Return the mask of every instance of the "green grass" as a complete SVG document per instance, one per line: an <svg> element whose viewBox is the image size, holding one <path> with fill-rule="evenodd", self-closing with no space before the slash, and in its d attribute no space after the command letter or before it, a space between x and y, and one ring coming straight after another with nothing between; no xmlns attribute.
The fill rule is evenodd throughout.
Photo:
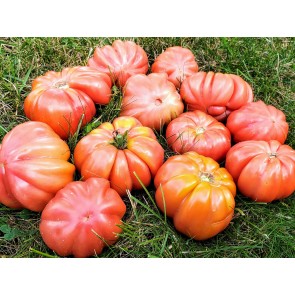
<svg viewBox="0 0 295 295"><path fill-rule="evenodd" d="M236 198L235 215L227 229L213 238L202 242L194 241L176 232L170 219L164 217L153 202L154 188L152 184L147 189L131 193L124 201L127 207L127 212L124 218L124 230L116 244L104 250L100 257L295 257L295 194L284 200L266 204L253 202L238 194ZM238 74L252 85L256 100L262 100L277 107L285 112L290 128L287 144L295 148L295 65L294 61L295 51L295 38L132 38L147 51L150 65L156 56L169 46L181 45L192 50L198 62L200 70L225 72ZM31 83L33 79L49 70L59 71L63 68L69 66L86 65L88 59L93 53L94 47L112 43L117 38L0 38L0 142L6 133L18 124L27 120L23 112L23 101L31 89ZM57 257L43 242L38 230L40 214L24 210L11 210L0 204L0 256L5 257ZM113 99L107 107L97 106L97 113L92 126L85 127L73 138L68 141L72 151L76 142L92 128L101 122L115 119L119 112L122 93L115 87ZM157 135L165 150L166 158L172 154L164 140L164 130Z"/></svg>

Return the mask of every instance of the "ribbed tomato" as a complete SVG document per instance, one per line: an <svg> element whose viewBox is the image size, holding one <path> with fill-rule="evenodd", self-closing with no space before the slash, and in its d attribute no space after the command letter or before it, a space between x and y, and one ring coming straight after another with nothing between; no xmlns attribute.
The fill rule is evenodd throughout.
<svg viewBox="0 0 295 295"><path fill-rule="evenodd" d="M125 87L120 116L132 116L136 118L145 126L159 130L165 125L182 113L184 109L184 106L181 98L174 85L169 81L166 73L152 73L147 76L145 75L136 75L131 77Z"/></svg>
<svg viewBox="0 0 295 295"><path fill-rule="evenodd" d="M138 120L133 117L120 117L115 119L112 123L108 122L102 124L97 128L93 130L79 141L74 151L74 159L76 167L81 173L83 179L87 179L91 177L101 177L110 180L112 186L121 196L126 195L126 190L141 189L142 187L137 178L138 177L145 186L149 185L152 178L164 161L164 150L158 142L155 135L151 129L143 126Z"/></svg>
<svg viewBox="0 0 295 295"><path fill-rule="evenodd" d="M124 86L128 78L136 74L146 74L148 70L148 58L146 53L143 48L138 45L133 41L129 41L115 40L112 44L112 46L108 45L101 47L97 47L94 52L94 55L88 61L88 65L95 68L101 72L105 73L109 75L113 82L115 82L120 86Z"/></svg>
<svg viewBox="0 0 295 295"><path fill-rule="evenodd" d="M0 146L0 202L9 207L17 209L26 208L35 211L42 211L45 206L54 196L57 191L73 180L73 176L75 169L74 165L69 163L70 151L68 146L47 124L40 122L34 122L30 121L16 126L10 132L6 134Z"/></svg>
<svg viewBox="0 0 295 295"><path fill-rule="evenodd" d="M47 246L61 256L67 256L72 255L76 257L87 257L100 254L104 247L115 243L118 239L118 235L123 229L119 226L123 224L121 220L126 211L126 206L116 191L111 188L109 181L100 178L90 178L84 182L80 181L72 182L58 192L54 198L47 204L42 213L39 227L42 238Z"/></svg>
<svg viewBox="0 0 295 295"><path fill-rule="evenodd" d="M66 68L59 72L50 71L34 80L32 84L32 90L26 98L24 102L24 111L26 115L30 120L43 122L48 124L61 138L66 139L77 131L80 122L82 119L82 127L92 119L96 112L95 103L104 105L110 102L111 96L111 80L107 75L89 67L74 67L72 68Z"/></svg>
<svg viewBox="0 0 295 295"><path fill-rule="evenodd" d="M220 161L224 159L227 152L231 146L231 135L228 129L220 122L211 116L201 111L197 110L196 111L183 113L178 117L171 121L167 127L166 132L166 136L167 142L174 152L182 154L189 151L194 151L204 156L210 157L217 161Z"/></svg>
<svg viewBox="0 0 295 295"><path fill-rule="evenodd" d="M218 163L211 158L202 156L194 152L188 152L182 155L178 155L171 157L161 166L156 175L154 182L156 189L155 200L161 211L165 213L168 217L172 217L175 226L178 231L196 240L203 240L208 239L216 235L225 229L229 224L234 214L236 187L232 177L225 168L220 168Z"/></svg>
<svg viewBox="0 0 295 295"><path fill-rule="evenodd" d="M256 201L265 202L269 202L290 196L295 190L295 151L290 146L280 144L277 140L265 141L257 141L251 140L249 141L243 141L238 143L231 148L227 154L225 166L231 174L237 184L238 188L243 195Z"/></svg>
<svg viewBox="0 0 295 295"><path fill-rule="evenodd" d="M179 88L184 79L199 71L198 70L198 65L196 61L193 53L188 48L184 48L180 46L174 46L168 48L156 58L150 70L155 73L165 72L168 76L168 80L174 84L178 88Z"/></svg>
<svg viewBox="0 0 295 295"><path fill-rule="evenodd" d="M250 85L239 76L232 74L228 74L208 72L198 72L187 78L182 84L180 91L182 99L187 103L189 111L198 110L205 112L214 117L218 120L221 121L227 118L232 111L238 109L247 103L253 101L253 93Z"/></svg>
<svg viewBox="0 0 295 295"><path fill-rule="evenodd" d="M282 145L287 138L289 126L286 121L286 117L284 113L278 109L271 105L266 105L262 100L255 102L249 103L243 106L239 109L231 113L228 118L226 125L232 134L235 142L250 140L263 140L267 141L272 140L278 140Z"/></svg>

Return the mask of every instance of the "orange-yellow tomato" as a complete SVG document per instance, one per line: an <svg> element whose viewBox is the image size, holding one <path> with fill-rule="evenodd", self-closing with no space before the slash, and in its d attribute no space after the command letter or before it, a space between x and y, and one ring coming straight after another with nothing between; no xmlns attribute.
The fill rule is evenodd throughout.
<svg viewBox="0 0 295 295"><path fill-rule="evenodd" d="M95 68L101 72L108 74L112 81L123 87L128 79L130 77L136 74L145 74L148 70L148 58L146 53L143 48L138 45L133 41L129 41L115 40L112 44L112 46L108 45L101 47L97 47L94 52L94 55L88 61L88 66Z"/></svg>
<svg viewBox="0 0 295 295"><path fill-rule="evenodd" d="M192 52L188 48L184 48L180 46L174 46L168 48L156 58L151 68L152 73L157 73L164 72L168 74L168 80L172 82L178 89L181 84L185 79L198 71L198 65Z"/></svg>
<svg viewBox="0 0 295 295"><path fill-rule="evenodd" d="M121 219L124 215L126 211L126 206L117 192L111 188L109 181L99 178L90 178L84 182L80 181L72 182L58 192L54 198L47 204L42 213L40 225L39 229L42 237L47 246L61 256L66 256L73 255L76 257L87 257L100 254L104 247L115 243L118 238L118 234L122 232L122 223Z"/></svg>
<svg viewBox="0 0 295 295"><path fill-rule="evenodd" d="M231 112L241 107L247 103L253 101L253 93L249 84L240 77L236 75L210 72L198 72L185 79L181 86L180 93L182 98L187 104L189 111L200 110L207 113L220 121L225 120Z"/></svg>
<svg viewBox="0 0 295 295"><path fill-rule="evenodd" d="M76 167L81 173L83 179L87 179L91 177L101 177L110 180L112 186L121 196L126 195L126 190L141 189L142 187L137 178L138 177L145 186L149 185L152 177L154 177L157 171L164 161L164 150L158 142L155 135L151 129L143 126L138 120L133 117L122 116L115 119L112 123L108 122L102 124L97 128L93 130L79 141L74 151L74 159Z"/></svg>
<svg viewBox="0 0 295 295"><path fill-rule="evenodd" d="M295 190L295 150L287 145L283 145L279 142L275 140L265 141L258 141L250 140L240 142L232 147L227 154L225 163L226 167L233 177L239 190L244 196L260 202L270 202L276 200L285 198L291 195Z"/></svg>
<svg viewBox="0 0 295 295"><path fill-rule="evenodd" d="M74 165L69 163L70 151L68 145L45 123L32 121L18 125L5 135L0 146L0 202L9 207L17 209L26 208L35 211L42 211L45 206L54 196L57 191L73 180L73 176L75 169Z"/></svg>
<svg viewBox="0 0 295 295"><path fill-rule="evenodd" d="M169 81L166 73L152 73L147 76L145 75L137 75L130 77L125 87L120 116L132 116L136 118L145 126L159 130L165 125L182 113L184 109L184 105L181 98L174 85Z"/></svg>
<svg viewBox="0 0 295 295"><path fill-rule="evenodd" d="M30 120L43 122L48 124L61 138L66 139L77 131L80 122L84 125L91 121L96 112L95 103L104 105L110 102L111 96L111 88L112 84L111 80L107 75L89 67L64 68L61 72L48 71L46 74L35 79L32 84L32 90L26 98L24 102L24 111L26 115Z"/></svg>
<svg viewBox="0 0 295 295"><path fill-rule="evenodd" d="M196 240L204 240L212 237L216 235L227 227L232 219L234 212L235 203L236 187L231 175L225 168L220 168L218 163L211 158L202 156L194 152L188 152L181 155L177 155L170 158L161 166L156 175L154 182L156 189L155 200L161 211L165 213L168 217L172 217L175 226L178 231Z"/></svg>

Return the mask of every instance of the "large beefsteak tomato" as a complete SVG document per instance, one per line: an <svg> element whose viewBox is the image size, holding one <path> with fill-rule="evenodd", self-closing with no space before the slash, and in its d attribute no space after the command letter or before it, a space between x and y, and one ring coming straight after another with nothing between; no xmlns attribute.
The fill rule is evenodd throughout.
<svg viewBox="0 0 295 295"><path fill-rule="evenodd" d="M220 121L225 120L232 111L238 109L247 103L253 101L253 94L252 89L249 84L240 77L236 75L210 72L198 72L185 79L181 86L180 92L181 96L188 105L188 110L192 111L197 109L207 113Z"/></svg>
<svg viewBox="0 0 295 295"><path fill-rule="evenodd" d="M295 151L289 145L283 145L279 142L275 140L265 141L258 141L251 140L239 142L232 147L227 154L225 166L234 179L240 192L245 196L260 202L269 202L290 196L295 191Z"/></svg>
<svg viewBox="0 0 295 295"><path fill-rule="evenodd" d="M42 211L45 206L57 191L73 180L73 176L75 169L74 165L69 163L70 151L68 145L45 123L31 121L18 125L5 135L0 146L0 202L9 207L17 209L26 208L35 211Z"/></svg>
<svg viewBox="0 0 295 295"><path fill-rule="evenodd" d="M132 116L136 118L145 126L159 130L165 125L182 113L184 109L184 106L181 98L174 85L169 81L166 73L152 73L147 76L139 74L131 77L125 87L120 116Z"/></svg>
<svg viewBox="0 0 295 295"><path fill-rule="evenodd" d="M146 74L148 70L148 58L146 53L143 48L138 45L133 41L129 41L115 40L112 44L112 46L108 45L101 47L97 47L94 52L94 55L88 61L88 65L95 68L101 72L105 73L109 75L113 82L115 82L120 86L124 86L129 77L136 74Z"/></svg>
<svg viewBox="0 0 295 295"><path fill-rule="evenodd" d="M168 80L172 82L178 89L181 84L186 77L190 76L198 71L198 65L192 52L188 48L184 48L180 46L174 46L168 48L156 58L153 64L152 63L151 71L155 73L165 72L168 76Z"/></svg>
<svg viewBox="0 0 295 295"><path fill-rule="evenodd" d="M217 161L222 161L226 155L231 146L231 135L228 129L220 122L211 116L201 111L197 110L196 111L183 113L178 117L171 121L167 127L166 132L166 136L167 142L174 152L182 154L189 151L194 151L204 156L210 157Z"/></svg>
<svg viewBox="0 0 295 295"><path fill-rule="evenodd" d="M42 237L47 246L61 256L87 257L100 254L104 247L115 243L118 238L118 234L123 230L120 226L122 223L121 219L124 215L126 211L126 206L117 192L111 188L109 181L100 178L90 178L84 182L80 181L72 182L62 189L58 191L55 197L47 204L42 213L39 229Z"/></svg>
<svg viewBox="0 0 295 295"><path fill-rule="evenodd" d="M155 135L151 129L143 126L136 118L123 116L115 119L112 123L108 122L102 124L97 128L93 130L79 141L74 151L74 159L76 167L81 173L83 179L87 179L91 177L101 177L110 180L112 186L121 196L126 195L126 190L138 189L143 188L137 178L138 177L145 186L149 185L152 178L164 161L164 151L162 147L158 142Z"/></svg>
<svg viewBox="0 0 295 295"><path fill-rule="evenodd" d="M80 121L83 126L88 123L92 119L96 112L95 103L104 105L110 102L111 96L111 88L112 84L111 80L107 75L89 67L64 68L61 72L48 71L44 76L37 77L32 83L32 90L26 98L24 102L24 111L26 115L30 120L43 122L52 127L55 132L61 136L61 138L66 139L77 131Z"/></svg>
<svg viewBox="0 0 295 295"><path fill-rule="evenodd" d="M220 168L218 163L211 158L202 156L194 152L188 152L184 154L171 157L161 166L156 175L154 182L156 189L155 200L161 211L165 213L168 217L172 217L175 226L178 231L196 240L204 240L213 237L226 228L229 224L234 214L236 187L232 177L225 168Z"/></svg>
<svg viewBox="0 0 295 295"><path fill-rule="evenodd" d="M241 141L254 140L262 140L266 141L273 140L278 140L282 145L287 138L289 126L286 121L286 117L284 113L278 109L271 105L266 105L261 99L260 101L248 103L237 110L232 112L229 116L226 123L227 128L228 128L233 136L233 138L236 143Z"/></svg>

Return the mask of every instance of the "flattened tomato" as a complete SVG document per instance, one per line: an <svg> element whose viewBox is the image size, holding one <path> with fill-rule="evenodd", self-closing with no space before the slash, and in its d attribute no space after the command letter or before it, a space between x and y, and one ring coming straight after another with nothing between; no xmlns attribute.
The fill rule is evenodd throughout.
<svg viewBox="0 0 295 295"><path fill-rule="evenodd" d="M147 76L145 75L136 75L131 77L125 87L120 116L132 116L136 118L145 126L159 130L165 125L182 113L184 109L184 106L182 100L175 87L167 78L167 73L152 73Z"/></svg>
<svg viewBox="0 0 295 295"><path fill-rule="evenodd" d="M200 110L207 113L220 121L226 119L231 112L241 107L247 103L253 101L253 93L250 85L239 76L232 74L228 74L208 72L199 72L189 77L182 83L180 93L183 100L187 103L189 111Z"/></svg>
<svg viewBox="0 0 295 295"><path fill-rule="evenodd" d="M102 104L108 104L111 98L111 88L112 84L110 79L107 75L89 67L74 67L72 68L66 68L59 72L50 71L34 80L32 84L32 90L26 98L24 102L24 111L26 115L30 120L43 122L48 124L61 138L66 139L77 131L80 122L82 119L82 127L92 119L95 114L95 103Z"/></svg>
<svg viewBox="0 0 295 295"><path fill-rule="evenodd" d="M238 143L231 148L227 154L225 166L231 174L237 184L239 191L245 196L260 202L269 202L290 196L295 190L295 152L290 146L280 144L277 140L265 141L257 141L252 140L248 141L243 141Z"/></svg>
<svg viewBox="0 0 295 295"><path fill-rule="evenodd" d="M217 161L220 161L224 159L227 152L231 146L231 136L229 130L220 122L219 122L211 116L201 111L197 110L193 112L186 112L182 114L177 118L171 121L167 127L166 132L166 136L167 142L174 152L182 154L189 151L194 151L204 156L210 157Z"/></svg>
<svg viewBox="0 0 295 295"><path fill-rule="evenodd" d="M68 146L47 124L40 122L26 122L15 127L8 133L5 136L0 147L0 202L9 207L17 209L26 208L35 211L42 211L45 206L54 196L57 191L73 180L73 176L75 169L74 165L69 163L70 151Z"/></svg>
<svg viewBox="0 0 295 295"><path fill-rule="evenodd" d="M112 46L108 45L101 47L96 48L93 56L88 61L88 65L95 68L101 72L108 74L112 80L120 86L124 86L128 78L136 74L145 74L148 70L148 58L146 53L143 48L138 45L132 41L125 41L117 40L113 42Z"/></svg>
<svg viewBox="0 0 295 295"><path fill-rule="evenodd" d="M134 174L135 172L145 186L149 185L152 178L164 161L164 150L158 142L155 135L151 129L143 126L138 120L133 117L127 117L123 116L115 119L112 123L107 122L102 124L79 141L74 151L74 158L75 164L84 179L92 177L101 177L110 180L112 186L121 196L126 195L126 189L141 189L142 187Z"/></svg>
<svg viewBox="0 0 295 295"><path fill-rule="evenodd" d="M178 231L194 239L199 240L209 239L225 229L229 224L234 214L236 187L232 177L225 168L220 168L218 163L211 158L202 156L194 152L188 152L182 155L178 155L171 157L161 166L156 175L154 182L156 189L155 200L161 211L166 213L168 217L172 217L175 226Z"/></svg>
<svg viewBox="0 0 295 295"><path fill-rule="evenodd" d="M184 79L199 71L198 70L198 65L193 54L189 49L178 46L168 48L156 58L151 68L151 72L158 73L162 72L167 73L169 81L173 83L175 87L179 88Z"/></svg>
<svg viewBox="0 0 295 295"><path fill-rule="evenodd" d="M66 256L73 255L76 257L87 257L100 254L104 247L115 243L118 238L118 234L123 230L120 226L122 223L121 219L124 215L126 211L126 206L116 191L111 188L109 181L99 178L91 178L84 182L78 181L69 183L66 187L57 192L56 196L47 204L42 213L40 225L39 229L42 237L47 246L61 256Z"/></svg>
<svg viewBox="0 0 295 295"><path fill-rule="evenodd" d="M258 101L256 102L252 102L245 105L239 109L231 113L228 118L226 125L232 134L235 142L250 140L263 140L267 141L272 140L278 140L282 144L284 143L287 137L289 127L284 113L278 109L271 105L267 105L262 101Z"/></svg>

